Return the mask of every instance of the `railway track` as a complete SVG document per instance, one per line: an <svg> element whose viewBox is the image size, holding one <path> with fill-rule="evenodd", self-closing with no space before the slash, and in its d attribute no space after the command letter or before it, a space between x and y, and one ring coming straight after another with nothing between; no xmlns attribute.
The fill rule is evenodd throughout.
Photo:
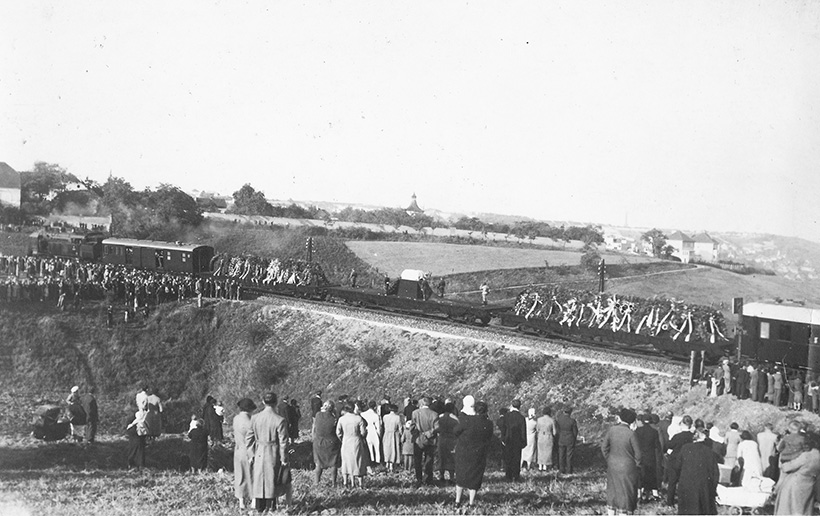
<svg viewBox="0 0 820 516"><path fill-rule="evenodd" d="M396 326L415 331L450 335L457 338L466 338L511 349L528 349L570 359L605 363L643 372L667 374L672 376L685 375L685 361L664 354L653 349L643 349L639 351L612 342L583 342L557 336L544 336L501 325L496 317L487 325L471 324L440 317L409 313L381 308L374 308L341 302L299 298L256 289L260 297L264 297L294 301L309 307L313 311L339 317L377 321L381 324L384 317L395 318L387 323ZM606 354L622 359L606 360ZM657 363L657 368L652 368Z"/></svg>

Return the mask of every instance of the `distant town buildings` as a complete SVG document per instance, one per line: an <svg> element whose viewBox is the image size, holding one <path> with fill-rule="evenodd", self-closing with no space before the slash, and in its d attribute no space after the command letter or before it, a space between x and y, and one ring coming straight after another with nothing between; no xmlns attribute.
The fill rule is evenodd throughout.
<svg viewBox="0 0 820 516"><path fill-rule="evenodd" d="M21 202L21 179L20 174L4 162L0 162L0 205L10 207L20 208Z"/></svg>
<svg viewBox="0 0 820 516"><path fill-rule="evenodd" d="M678 258L684 263L688 263L693 260L711 262L717 261L719 244L705 232L699 233L691 237L680 231L676 231L667 236L667 245L671 245L674 249L672 255Z"/></svg>

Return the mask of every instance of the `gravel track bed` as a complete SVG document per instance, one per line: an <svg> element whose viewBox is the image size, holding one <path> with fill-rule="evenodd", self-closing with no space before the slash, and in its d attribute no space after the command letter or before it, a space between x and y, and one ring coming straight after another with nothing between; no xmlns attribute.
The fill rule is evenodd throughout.
<svg viewBox="0 0 820 516"><path fill-rule="evenodd" d="M606 350L599 351L579 346L563 341L519 335L512 335L489 328L472 327L445 321L439 321L413 316L407 316L336 304L299 300L289 297L260 297L258 301L267 304L278 304L282 307L327 315L338 320L353 319L376 325L387 325L401 328L406 330L469 340L487 345L504 347L509 349L536 350L568 360L608 364L616 367L641 373L668 376L686 377L688 367L683 364L673 364L661 358L628 356Z"/></svg>

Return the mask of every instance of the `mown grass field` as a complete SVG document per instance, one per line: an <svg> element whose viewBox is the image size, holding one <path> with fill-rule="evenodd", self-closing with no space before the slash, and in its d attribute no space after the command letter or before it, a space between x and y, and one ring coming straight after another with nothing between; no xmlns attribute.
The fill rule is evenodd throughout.
<svg viewBox="0 0 820 516"><path fill-rule="evenodd" d="M384 272L396 277L405 269L417 269L430 272L435 276L448 275L469 272L522 268L568 265L572 266L580 263L581 254L577 251L545 250L528 248L524 245L518 248L419 242L347 241L346 245L362 260ZM610 255L604 254L604 258L619 263L642 263L657 261L649 257L633 255Z"/></svg>

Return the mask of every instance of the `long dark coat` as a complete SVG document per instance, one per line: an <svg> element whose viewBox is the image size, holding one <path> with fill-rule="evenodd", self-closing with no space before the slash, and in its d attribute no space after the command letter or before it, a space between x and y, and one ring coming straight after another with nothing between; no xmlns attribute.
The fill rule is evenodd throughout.
<svg viewBox="0 0 820 516"><path fill-rule="evenodd" d="M481 488L487 459L488 452L493 435L493 424L486 415L470 415L459 413L459 422L453 431L457 438L455 453L455 468L456 484L463 488L477 490Z"/></svg>
<svg viewBox="0 0 820 516"><path fill-rule="evenodd" d="M619 424L610 428L601 445L601 449L607 462L607 506L631 513L636 509L638 496L638 485L642 460L640 445L634 432L626 424Z"/></svg>
<svg viewBox="0 0 820 516"><path fill-rule="evenodd" d="M223 417L216 414L214 404L210 402L206 402L204 406L203 405L202 417L204 421L204 428L213 441L220 441L224 438L222 425L223 423Z"/></svg>
<svg viewBox="0 0 820 516"><path fill-rule="evenodd" d="M671 465L679 471L679 480L677 489L678 497L678 514L717 514L716 499L716 492L719 478L718 459L716 455L708 444L704 442L694 442L684 445L681 449L680 454Z"/></svg>
<svg viewBox="0 0 820 516"><path fill-rule="evenodd" d="M437 455L439 470L454 471L454 450L456 445L457 439L454 433L454 430L459 420L455 415L448 413L442 413L436 421L435 427L438 437L438 453Z"/></svg>
<svg viewBox="0 0 820 516"><path fill-rule="evenodd" d="M641 467L641 478L640 487L654 490L659 488L657 465L661 456L660 451L660 441L658 431L653 428L648 424L644 424L635 430L635 434L638 441L642 456Z"/></svg>
<svg viewBox="0 0 820 516"><path fill-rule="evenodd" d="M312 430L314 462L319 469L333 468L338 466L340 455L341 442L336 434L336 429L337 419L329 412L320 410L315 416Z"/></svg>
<svg viewBox="0 0 820 516"><path fill-rule="evenodd" d="M189 430L188 435L191 442L190 445L189 454L190 464L193 469L202 470L207 469L208 453L208 434L202 426Z"/></svg>

